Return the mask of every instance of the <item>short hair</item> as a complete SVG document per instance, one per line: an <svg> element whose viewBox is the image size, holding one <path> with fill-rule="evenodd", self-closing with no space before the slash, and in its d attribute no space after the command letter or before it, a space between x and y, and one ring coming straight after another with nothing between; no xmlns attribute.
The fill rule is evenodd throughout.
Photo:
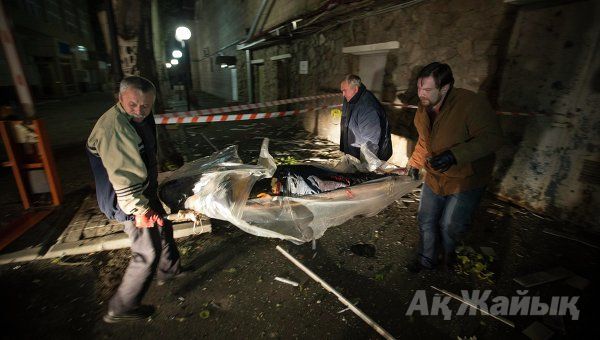
<svg viewBox="0 0 600 340"><path fill-rule="evenodd" d="M353 74L349 74L344 77L343 81L347 82L350 85L354 87L362 85L361 84L361 78L358 76Z"/></svg>
<svg viewBox="0 0 600 340"><path fill-rule="evenodd" d="M133 88L139 90L143 93L147 93L151 92L156 96L156 89L153 83L149 80L143 77L139 76L128 76L124 78L120 83L119 90L119 94L123 94L128 88Z"/></svg>
<svg viewBox="0 0 600 340"><path fill-rule="evenodd" d="M451 68L448 64L437 62L432 62L424 67L419 73L417 79L425 78L431 76L434 80L437 89L439 89L448 84L451 86L454 84L454 80Z"/></svg>

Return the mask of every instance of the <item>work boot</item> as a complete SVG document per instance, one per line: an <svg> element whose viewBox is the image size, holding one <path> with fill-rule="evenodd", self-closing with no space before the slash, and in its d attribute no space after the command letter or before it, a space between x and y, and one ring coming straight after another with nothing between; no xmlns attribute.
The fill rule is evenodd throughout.
<svg viewBox="0 0 600 340"><path fill-rule="evenodd" d="M132 310L124 313L114 313L110 311L105 315L104 314L103 320L107 323L116 323L130 321L146 319L150 317L154 313L155 309L152 305L142 305Z"/></svg>

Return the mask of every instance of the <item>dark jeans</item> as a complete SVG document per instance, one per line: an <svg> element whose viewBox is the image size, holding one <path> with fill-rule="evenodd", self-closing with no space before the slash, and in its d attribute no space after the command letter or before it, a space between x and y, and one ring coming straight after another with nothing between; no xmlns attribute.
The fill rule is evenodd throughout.
<svg viewBox="0 0 600 340"><path fill-rule="evenodd" d="M436 195L425 183L423 185L418 213L418 223L420 238L418 252L420 264L427 268L433 268L437 263L437 254L436 244L440 239L446 259L449 256L454 256L456 245L469 228L473 214L480 202L484 192L485 188L474 189L445 196Z"/></svg>

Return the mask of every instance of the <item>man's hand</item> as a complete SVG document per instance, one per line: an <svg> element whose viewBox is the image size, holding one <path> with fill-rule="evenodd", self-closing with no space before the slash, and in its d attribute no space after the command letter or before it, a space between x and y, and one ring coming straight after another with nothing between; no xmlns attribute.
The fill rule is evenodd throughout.
<svg viewBox="0 0 600 340"><path fill-rule="evenodd" d="M454 156L450 150L447 150L436 156L435 156L428 160L429 165L435 170L442 173L446 171L453 165L458 164Z"/></svg>
<svg viewBox="0 0 600 340"><path fill-rule="evenodd" d="M145 214L135 215L135 226L138 228L149 228L154 227L154 224L157 224L162 227L164 225L164 221L161 215L151 209L148 209Z"/></svg>
<svg viewBox="0 0 600 340"><path fill-rule="evenodd" d="M409 166L407 175L411 177L412 179L416 181L420 180L419 171L419 169L418 168L410 167Z"/></svg>

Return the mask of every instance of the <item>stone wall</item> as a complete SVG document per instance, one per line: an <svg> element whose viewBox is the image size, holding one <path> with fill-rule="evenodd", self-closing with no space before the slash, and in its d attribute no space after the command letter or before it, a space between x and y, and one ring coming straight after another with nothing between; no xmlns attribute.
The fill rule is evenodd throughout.
<svg viewBox="0 0 600 340"><path fill-rule="evenodd" d="M387 52L383 77L381 100L390 103L416 103L415 73L423 66L432 61L447 62L453 69L457 86L486 94L497 110L526 112L541 111L562 113L548 118L521 118L517 116L502 116L501 120L507 136L507 146L501 150L491 190L508 199L534 210L598 228L598 218L592 212L598 205L598 178L587 174L598 168L598 142L599 60L598 50L599 26L592 18L599 16L599 3L591 0L557 4L553 2L521 6L508 5L501 0L431 0L380 15L352 20L332 29L281 44L251 51L254 59L264 59L264 65L252 66L261 76L253 82L263 100L279 99L286 90L290 97L306 96L327 92L339 92L339 82L346 73L360 74L360 56L342 53L344 47L397 41L400 47ZM403 166L413 150L416 133L412 122L414 111L397 109L387 104L387 110L395 140L394 161ZM335 141L339 140L339 124L328 110L304 115L304 128ZM248 97L244 51L236 51L240 100ZM316 2L301 8L299 0L290 11L299 10L290 19L317 7ZM308 61L308 74L299 74L299 61ZM284 63L269 58L284 53L292 54ZM289 77L288 87L283 89L282 69ZM340 103L341 99L331 99L327 103ZM306 103L298 106L318 105L323 103ZM281 9L280 18L286 17Z"/></svg>
<svg viewBox="0 0 600 340"><path fill-rule="evenodd" d="M278 88L273 66L278 62L270 61L269 57L282 53L290 53L289 74L292 80L290 92L292 97L313 95L325 92L339 92L339 82L346 73L356 73L361 75L359 56L342 53L343 47L398 41L401 48L387 52L381 99L386 102L404 102L415 103L415 71L435 59L451 64L455 70L457 86L478 91L494 87L488 74L494 74L497 67L498 45L505 44L507 20L511 10L500 1L484 3L472 0L468 1L429 1L404 9L352 21L334 29L289 42L289 45L281 45L253 51L253 59L265 59L265 81L255 86L266 87L267 94L262 91L264 100L278 99ZM395 144L392 162L404 166L414 147L416 132L412 123L414 110L400 110L388 105L387 109ZM324 110L315 119L314 114L305 115L305 128L333 141L339 141L339 124ZM240 71L240 92L246 95L245 71ZM308 74L299 74L299 61L308 61ZM241 54L238 54L238 68L245 69Z"/></svg>
<svg viewBox="0 0 600 340"><path fill-rule="evenodd" d="M519 11L508 47L498 101L502 109L520 112L545 112L553 115L528 117L510 116L502 118L503 128L509 141L508 146L502 152L496 169L497 187L499 194L537 211L543 212L576 222L594 224L598 228L599 219L596 211L600 204L599 178L600 174L600 117L597 112L600 102L600 24L594 18L600 17L600 4L596 1L582 1L542 8L524 8Z"/></svg>

